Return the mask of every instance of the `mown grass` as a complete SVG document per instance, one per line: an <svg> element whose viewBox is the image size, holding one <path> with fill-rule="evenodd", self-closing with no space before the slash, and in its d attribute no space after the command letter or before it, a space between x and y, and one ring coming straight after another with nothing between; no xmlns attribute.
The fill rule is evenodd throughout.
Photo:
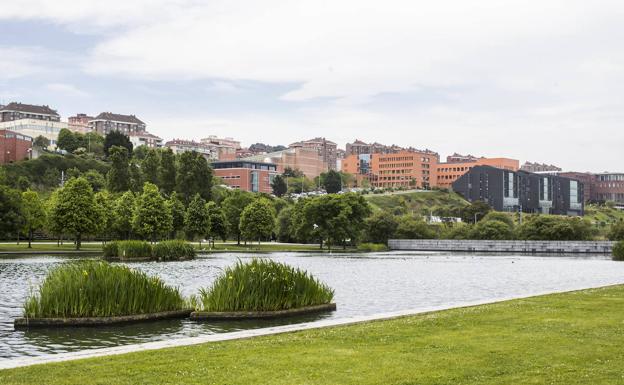
<svg viewBox="0 0 624 385"><path fill-rule="evenodd" d="M254 259L249 262L239 261L234 265L225 269L222 273L208 289L201 289L199 295L200 310L207 311L270 311L283 310L330 303L333 298L334 291L306 272L282 263L264 259Z"/></svg>
<svg viewBox="0 0 624 385"><path fill-rule="evenodd" d="M112 265L106 262L87 261L64 263L50 271L38 289L26 301L24 307L24 316L30 318L63 318L86 317L105 317L142 314L183 309L186 303L177 289L167 286L158 277L149 277L144 273L119 265Z"/></svg>
<svg viewBox="0 0 624 385"><path fill-rule="evenodd" d="M70 241L58 246L53 242L32 242L32 248L28 248L27 242L20 242L20 244L12 243L0 243L0 253L4 252L11 253L34 253L48 252L52 253L63 252L68 252L75 253L75 245ZM82 243L80 252L93 252L102 250L102 243L98 242L94 243Z"/></svg>
<svg viewBox="0 0 624 385"><path fill-rule="evenodd" d="M531 384L592 385L624 383L624 286L613 287L537 297L482 306L457 309L397 319L254 338L143 352L0 371L0 381L3 385L24 384L233 384L269 384L282 385L305 384L472 385Z"/></svg>

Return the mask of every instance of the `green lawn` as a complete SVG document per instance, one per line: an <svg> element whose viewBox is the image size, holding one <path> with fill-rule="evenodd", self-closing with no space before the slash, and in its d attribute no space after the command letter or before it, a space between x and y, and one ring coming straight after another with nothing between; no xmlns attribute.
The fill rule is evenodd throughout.
<svg viewBox="0 0 624 385"><path fill-rule="evenodd" d="M445 311L387 321L381 321L241 340L137 353L0 371L0 384L231 384L446 384L450 385L467 384L624 384L624 286L613 287L538 297L483 306Z"/></svg>
<svg viewBox="0 0 624 385"><path fill-rule="evenodd" d="M60 252L75 251L75 246L71 241L67 241L62 245L59 246L53 241L41 243L41 242L32 242L32 248L28 249L28 242L20 241L20 244L14 243L0 243L0 253L5 252L21 252L25 253L36 252ZM102 251L102 244L98 242L96 243L82 243L81 251Z"/></svg>
<svg viewBox="0 0 624 385"><path fill-rule="evenodd" d="M407 192L403 192L399 191L393 194L371 194L365 195L366 201L372 206L374 210L383 210L398 214L412 214L428 215L432 212L436 215L449 215L468 205L468 202L456 193L452 192L432 190L433 191Z"/></svg>

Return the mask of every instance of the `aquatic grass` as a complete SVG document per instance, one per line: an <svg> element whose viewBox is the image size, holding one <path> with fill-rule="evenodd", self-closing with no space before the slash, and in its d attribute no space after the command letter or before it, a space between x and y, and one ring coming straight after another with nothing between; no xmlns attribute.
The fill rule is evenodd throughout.
<svg viewBox="0 0 624 385"><path fill-rule="evenodd" d="M122 260L127 259L148 258L152 258L152 247L147 241L131 240L127 240L123 241L112 241L103 246L104 258L118 258Z"/></svg>
<svg viewBox="0 0 624 385"><path fill-rule="evenodd" d="M144 314L185 309L187 305L177 288L170 287L157 277L151 277L142 272L120 265L114 265L100 261L81 261L61 265L51 270L36 292L27 299L24 306L24 316L28 318L59 318L104 317Z"/></svg>
<svg viewBox="0 0 624 385"><path fill-rule="evenodd" d="M330 303L333 299L334 291L306 272L288 265L265 259L254 259L250 262L243 262L239 260L236 264L225 269L209 289L200 289L198 303L203 308L197 310L217 312L246 311L272 311L294 309L303 307Z"/></svg>
<svg viewBox="0 0 624 385"><path fill-rule="evenodd" d="M154 245L152 249L153 254L153 258L163 261L171 261L187 259L192 259L195 255L195 249L190 243L180 240L170 240L166 241L162 241Z"/></svg>

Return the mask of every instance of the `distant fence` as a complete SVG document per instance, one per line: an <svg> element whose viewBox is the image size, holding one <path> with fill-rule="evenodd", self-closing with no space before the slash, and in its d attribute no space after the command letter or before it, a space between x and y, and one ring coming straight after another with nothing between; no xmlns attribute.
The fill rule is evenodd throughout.
<svg viewBox="0 0 624 385"><path fill-rule="evenodd" d="M528 241L514 240L506 241L484 240L402 240L392 239L388 241L388 247L392 250L438 251L486 252L540 253L601 253L610 254L614 243L609 241Z"/></svg>

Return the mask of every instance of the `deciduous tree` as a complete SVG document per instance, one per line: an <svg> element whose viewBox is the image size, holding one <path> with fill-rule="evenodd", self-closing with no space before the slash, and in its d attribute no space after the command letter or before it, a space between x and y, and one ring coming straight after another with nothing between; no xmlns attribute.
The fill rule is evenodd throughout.
<svg viewBox="0 0 624 385"><path fill-rule="evenodd" d="M270 238L275 226L275 210L270 201L264 198L259 198L254 200L251 204L247 205L241 214L239 225L242 237L246 240L259 240Z"/></svg>
<svg viewBox="0 0 624 385"><path fill-rule="evenodd" d="M46 212L44 203L40 198L37 192L28 190L21 194L21 210L23 230L28 235L28 248L31 248L32 241L34 232L44 227L46 223Z"/></svg>
<svg viewBox="0 0 624 385"><path fill-rule="evenodd" d="M166 202L160 193L156 185L149 183L145 183L142 194L138 197L133 218L133 228L136 233L154 242L160 237L164 236L170 232L172 228L172 215Z"/></svg>

